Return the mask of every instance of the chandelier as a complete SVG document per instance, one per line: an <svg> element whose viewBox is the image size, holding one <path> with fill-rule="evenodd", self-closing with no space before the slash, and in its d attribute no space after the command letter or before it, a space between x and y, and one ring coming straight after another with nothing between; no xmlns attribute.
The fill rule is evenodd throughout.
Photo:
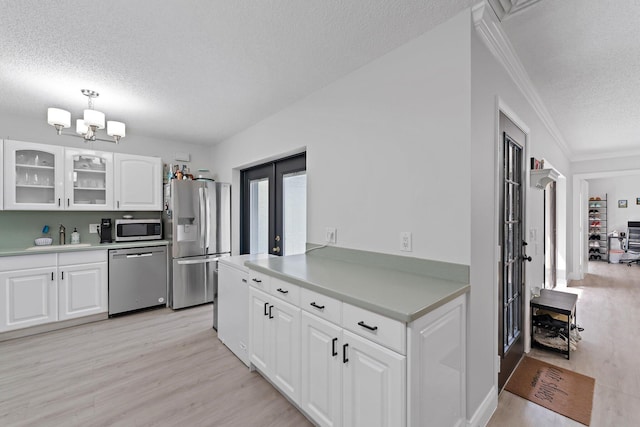
<svg viewBox="0 0 640 427"><path fill-rule="evenodd" d="M76 119L76 133L79 135L69 134L65 134L72 136L80 136L84 138L85 142L98 140L100 141L113 142L110 140L96 137L96 131L105 128L105 114L97 110L93 109L93 99L98 97L99 93L89 89L81 89L81 93L88 98L88 109L85 109L83 119ZM48 108L47 120L49 124L55 127L58 135L62 135L62 129L70 127L71 119L71 115L68 111L57 108ZM125 123L116 121L106 121L107 135L112 136L117 145L121 138L125 137Z"/></svg>

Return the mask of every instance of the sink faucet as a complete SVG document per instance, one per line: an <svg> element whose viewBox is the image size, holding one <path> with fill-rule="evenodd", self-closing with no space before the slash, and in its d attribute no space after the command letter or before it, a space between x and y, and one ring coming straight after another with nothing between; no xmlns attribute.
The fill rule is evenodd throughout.
<svg viewBox="0 0 640 427"><path fill-rule="evenodd" d="M66 235L66 230L64 226L61 224L60 223L59 234L59 243L60 245L64 245L66 242L66 238L65 233Z"/></svg>

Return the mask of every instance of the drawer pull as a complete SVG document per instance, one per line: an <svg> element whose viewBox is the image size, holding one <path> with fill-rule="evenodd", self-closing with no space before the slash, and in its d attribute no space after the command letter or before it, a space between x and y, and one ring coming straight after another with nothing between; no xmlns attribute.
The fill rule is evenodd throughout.
<svg viewBox="0 0 640 427"><path fill-rule="evenodd" d="M338 354L336 347L337 342L338 338L337 337L332 339L332 356L337 356Z"/></svg>
<svg viewBox="0 0 640 427"><path fill-rule="evenodd" d="M254 278L251 280L256 283L261 283L262 281L260 279Z"/></svg>
<svg viewBox="0 0 640 427"><path fill-rule="evenodd" d="M269 311L269 319L273 319L274 316L272 314L272 308L275 306L271 305L269 307L268 313Z"/></svg>
<svg viewBox="0 0 640 427"><path fill-rule="evenodd" d="M375 331L379 328L376 326L370 326L365 323L363 322L365 321L361 321L357 323L359 324L358 325L371 331Z"/></svg>
<svg viewBox="0 0 640 427"><path fill-rule="evenodd" d="M283 294L286 294L290 291L286 290L281 289L283 288L278 288L277 291Z"/></svg>
<svg viewBox="0 0 640 427"><path fill-rule="evenodd" d="M343 363L347 363L349 360L347 356L347 351L348 343L343 345Z"/></svg>
<svg viewBox="0 0 640 427"><path fill-rule="evenodd" d="M311 302L310 305L315 308L319 310L324 310L325 306L324 305L320 306L315 303L316 302Z"/></svg>
<svg viewBox="0 0 640 427"><path fill-rule="evenodd" d="M264 315L267 316L269 315L267 311L267 308L269 304L270 303L266 302L264 304Z"/></svg>

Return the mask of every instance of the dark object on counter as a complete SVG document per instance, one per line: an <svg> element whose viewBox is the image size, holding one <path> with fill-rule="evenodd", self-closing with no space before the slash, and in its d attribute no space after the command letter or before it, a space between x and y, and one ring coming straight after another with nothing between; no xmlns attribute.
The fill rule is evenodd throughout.
<svg viewBox="0 0 640 427"><path fill-rule="evenodd" d="M100 233L100 243L112 243L112 222L110 218L104 218L101 220Z"/></svg>

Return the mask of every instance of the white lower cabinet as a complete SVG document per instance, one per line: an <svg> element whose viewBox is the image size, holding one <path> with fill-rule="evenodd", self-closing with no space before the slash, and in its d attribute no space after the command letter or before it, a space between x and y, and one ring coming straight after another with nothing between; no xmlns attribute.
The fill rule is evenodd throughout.
<svg viewBox="0 0 640 427"><path fill-rule="evenodd" d="M300 309L254 288L250 288L249 294L251 303L250 318L250 357L251 363L265 375L286 395L294 402L298 404L300 397Z"/></svg>
<svg viewBox="0 0 640 427"><path fill-rule="evenodd" d="M303 311L301 317L302 332L301 365L301 408L319 425L325 427L337 427L342 425L342 346L342 328L307 312Z"/></svg>
<svg viewBox="0 0 640 427"><path fill-rule="evenodd" d="M406 357L345 330L343 332L345 361L343 371L343 425L348 426L389 427L402 426L406 425Z"/></svg>
<svg viewBox="0 0 640 427"><path fill-rule="evenodd" d="M300 293L299 306L294 306L275 297L278 288L283 289L281 280L270 280L250 270L250 306L249 343L250 363L295 403L316 425L324 427L345 427L462 426L465 422L465 379L466 295L462 295L407 324L367 310L289 283L289 295Z"/></svg>
<svg viewBox="0 0 640 427"><path fill-rule="evenodd" d="M101 250L53 254L0 257L0 333L32 326L108 312L108 286L107 250Z"/></svg>
<svg viewBox="0 0 640 427"><path fill-rule="evenodd" d="M58 295L58 320L65 320L73 318L86 316L107 311L108 292L107 281L108 271L106 262L93 264L67 266L59 270Z"/></svg>
<svg viewBox="0 0 640 427"><path fill-rule="evenodd" d="M314 315L302 312L302 394L301 407L318 425L335 427L340 426L385 426L392 427L406 425L406 357L341 328Z"/></svg>
<svg viewBox="0 0 640 427"><path fill-rule="evenodd" d="M57 283L55 272L55 267L45 267L5 272L0 273L0 290L3 300L0 306L1 313L0 326L0 331L7 331L57 321Z"/></svg>

